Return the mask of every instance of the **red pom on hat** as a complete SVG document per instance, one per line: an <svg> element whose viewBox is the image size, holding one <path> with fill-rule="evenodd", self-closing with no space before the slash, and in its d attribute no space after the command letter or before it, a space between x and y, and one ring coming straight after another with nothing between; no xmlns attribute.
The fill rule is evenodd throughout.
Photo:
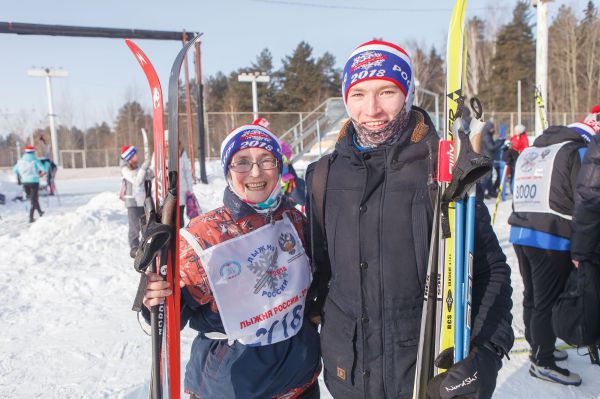
<svg viewBox="0 0 600 399"><path fill-rule="evenodd" d="M25 153L31 153L35 152L35 148L33 146L29 145L25 146L24 149Z"/></svg>
<svg viewBox="0 0 600 399"><path fill-rule="evenodd" d="M598 105L593 106L591 110L591 113L600 113L600 104L596 104Z"/></svg>
<svg viewBox="0 0 600 399"><path fill-rule="evenodd" d="M258 125L268 129L270 128L270 124L268 120L265 118L259 117L252 122L253 125Z"/></svg>

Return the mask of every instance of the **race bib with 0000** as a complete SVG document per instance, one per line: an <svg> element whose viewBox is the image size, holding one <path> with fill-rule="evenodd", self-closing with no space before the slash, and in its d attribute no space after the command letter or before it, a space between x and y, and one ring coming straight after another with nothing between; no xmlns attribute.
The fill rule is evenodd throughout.
<svg viewBox="0 0 600 399"><path fill-rule="evenodd" d="M514 187L513 204L515 212L549 213L557 215L566 219L571 220L571 216L562 214L550 208L550 190L555 158L560 149L570 141L568 141L545 147L530 147L524 150L518 157L515 169Z"/></svg>

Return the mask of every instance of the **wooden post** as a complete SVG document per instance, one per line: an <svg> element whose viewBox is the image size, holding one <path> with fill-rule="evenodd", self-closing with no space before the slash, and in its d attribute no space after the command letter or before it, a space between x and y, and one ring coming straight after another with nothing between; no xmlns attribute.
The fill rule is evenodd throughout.
<svg viewBox="0 0 600 399"><path fill-rule="evenodd" d="M208 178L207 180L205 161L206 161L205 144L204 108L203 99L203 87L201 75L201 53L200 42L196 42L195 45L196 76L197 92L197 106L198 128L198 150L199 156L200 178L201 182L208 185Z"/></svg>
<svg viewBox="0 0 600 399"><path fill-rule="evenodd" d="M196 183L195 164L195 155L193 135L192 115L191 106L191 100L189 82L188 66L187 55L184 59L185 92L186 98L186 117L188 136L188 148L190 161L191 165L192 181ZM186 42L186 35L185 30L183 29L182 42L184 46Z"/></svg>

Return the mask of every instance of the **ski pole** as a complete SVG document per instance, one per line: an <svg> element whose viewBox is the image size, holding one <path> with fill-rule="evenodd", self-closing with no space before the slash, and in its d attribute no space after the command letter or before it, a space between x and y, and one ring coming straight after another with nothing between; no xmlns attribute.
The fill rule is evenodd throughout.
<svg viewBox="0 0 600 399"><path fill-rule="evenodd" d="M500 201L504 187L508 166L505 166L501 179L501 180L498 193L496 199L494 210L492 218L492 227L494 224L495 220Z"/></svg>
<svg viewBox="0 0 600 399"><path fill-rule="evenodd" d="M590 358L591 363L596 365L600 365L600 353L599 346L597 345L592 345L588 346L588 351Z"/></svg>

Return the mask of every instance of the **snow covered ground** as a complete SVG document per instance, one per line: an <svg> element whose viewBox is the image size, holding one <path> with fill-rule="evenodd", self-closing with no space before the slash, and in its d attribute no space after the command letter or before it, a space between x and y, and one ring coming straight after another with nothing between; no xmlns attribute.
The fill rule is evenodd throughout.
<svg viewBox="0 0 600 399"><path fill-rule="evenodd" d="M121 180L114 177L58 181L59 197L42 197L40 203L46 214L32 225L27 224L26 204L10 201L20 190L8 173L0 173L0 191L7 196L8 203L0 208L0 323L2 330L0 341L0 398L113 398L146 399L150 365L150 340L141 329L134 313L130 310L138 279L128 255L126 211L117 195ZM569 350L569 358L563 365L582 375L583 383L580 387L565 387L531 378L528 373L529 362L525 353L513 354L500 373L495 398L600 398L600 368L590 365L587 357L578 356L575 350ZM510 202L500 204L495 228L513 271L514 326L517 335L522 335L522 284L513 250L507 240L508 228L506 221L510 213ZM206 210L220 205L224 180L217 162L209 165L210 186L196 185L194 190L201 204ZM193 331L186 329L182 336L182 370L187 362ZM324 398L331 398L321 381ZM525 347L520 341L516 346Z"/></svg>

